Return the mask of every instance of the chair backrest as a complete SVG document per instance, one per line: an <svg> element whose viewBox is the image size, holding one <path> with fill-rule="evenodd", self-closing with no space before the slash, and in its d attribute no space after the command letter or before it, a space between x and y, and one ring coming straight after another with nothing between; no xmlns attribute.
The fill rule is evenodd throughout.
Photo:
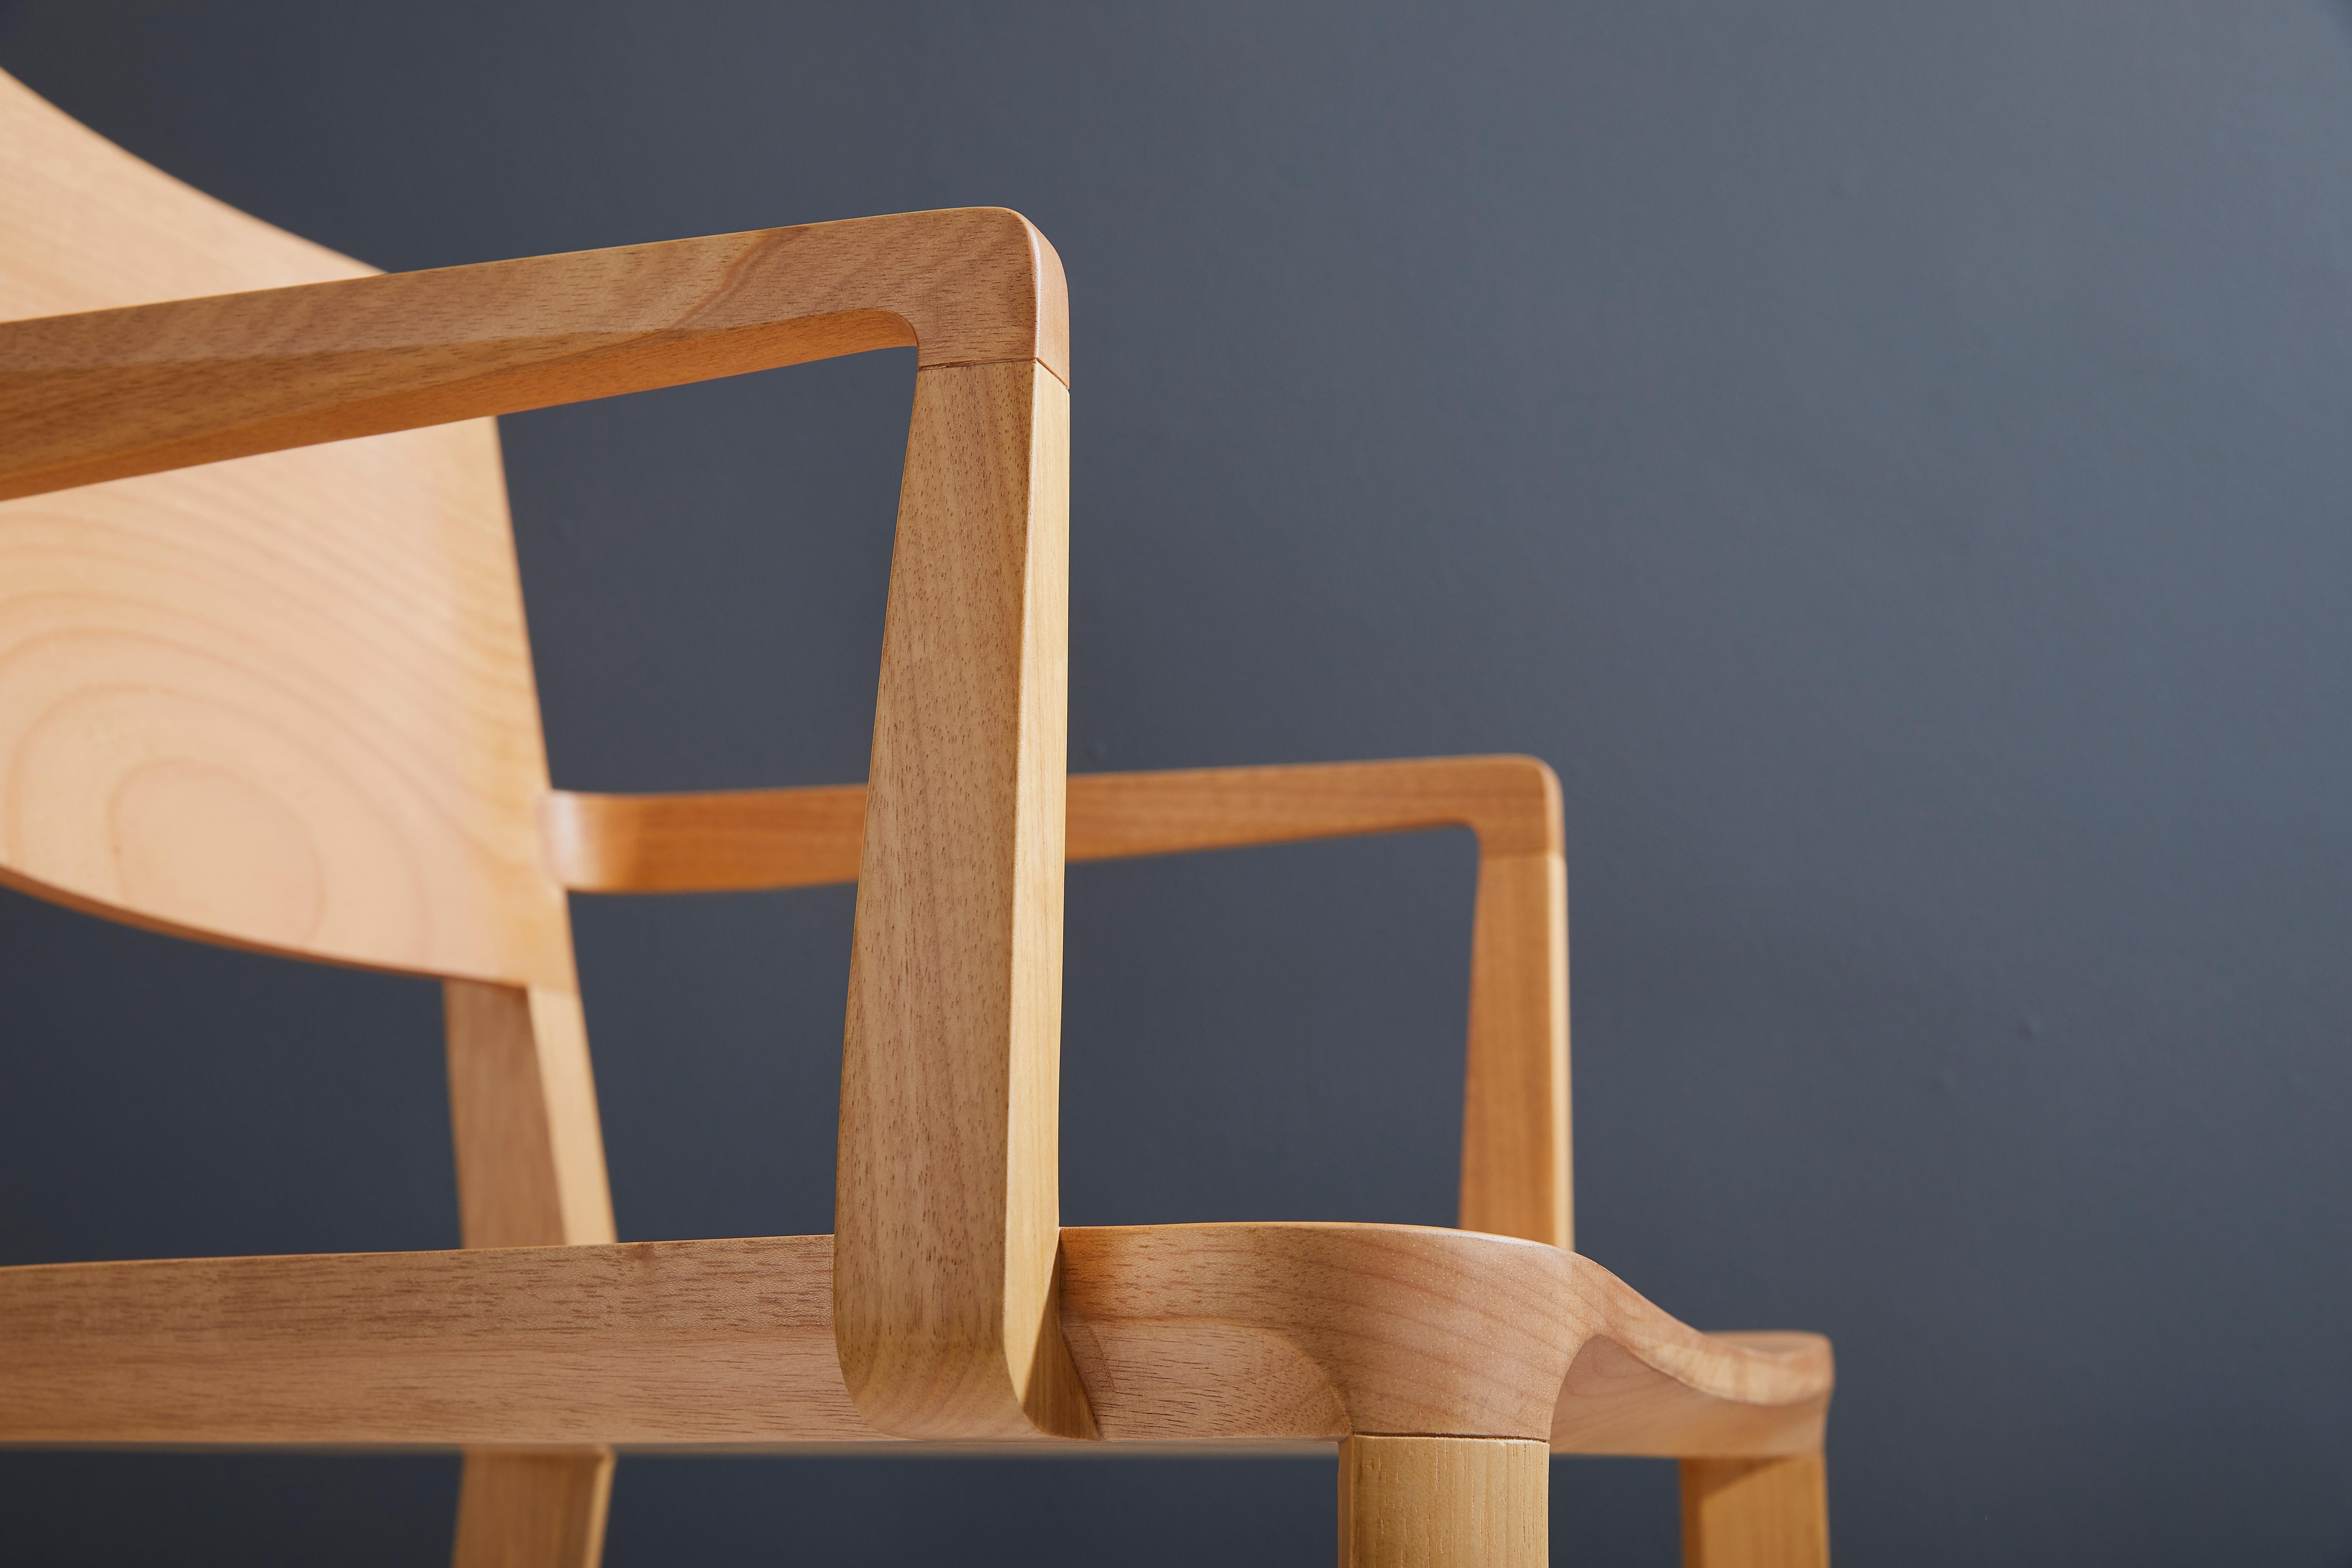
<svg viewBox="0 0 2352 1568"><path fill-rule="evenodd" d="M544 866L535 816L548 776L494 425L483 419L257 456L0 502L0 881L61 903L185 935L305 957L455 977L572 988L572 959L563 897ZM0 321L364 276L375 270L231 209L113 146L0 74Z"/></svg>

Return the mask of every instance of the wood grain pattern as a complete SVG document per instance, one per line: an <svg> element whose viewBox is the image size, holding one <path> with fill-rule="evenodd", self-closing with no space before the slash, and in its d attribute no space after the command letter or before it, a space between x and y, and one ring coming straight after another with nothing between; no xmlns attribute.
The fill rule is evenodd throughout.
<svg viewBox="0 0 2352 1568"><path fill-rule="evenodd" d="M1832 1373L1827 1343L1814 1336L1706 1336L1675 1321L1591 1260L1546 1246L1465 1231L1392 1226L1264 1223L1139 1227L1075 1227L1064 1232L1065 1318L1104 1436L1229 1439L1267 1435L1449 1435L1549 1439L1557 1451L1630 1454L1795 1453L1816 1447ZM1629 1363L1601 1379L1591 1369L1605 1351Z"/></svg>
<svg viewBox="0 0 2352 1568"><path fill-rule="evenodd" d="M0 1431L9 1442L297 1443L548 1447L610 1443L875 1439L843 1388L830 1333L830 1240L821 1237L763 1242L669 1242L415 1253L38 1266L0 1271L0 1333L12 1349L0 1366Z"/></svg>
<svg viewBox="0 0 2352 1568"><path fill-rule="evenodd" d="M1407 1436L1363 1436L1348 1438L1339 1447L1339 1568L1544 1568L1549 1563L1549 1450L1538 1442Z"/></svg>
<svg viewBox="0 0 2352 1568"><path fill-rule="evenodd" d="M1087 845L1086 858L1106 858L1455 826L1470 827L1487 855L1557 854L1561 848L1557 781L1544 763L1529 756L1498 755L1087 775L1083 787L1074 781L1070 829L1073 840Z"/></svg>
<svg viewBox="0 0 2352 1568"><path fill-rule="evenodd" d="M855 882L859 875L865 830L866 787L856 785L628 795L553 790L541 803L541 818L551 874L572 891L605 894L707 892L798 888Z"/></svg>
<svg viewBox="0 0 2352 1568"><path fill-rule="evenodd" d="M424 431L409 426L917 341L925 364L1038 354L1066 375L1066 310L1059 260L1024 219L992 208L891 217L387 278L232 211L108 145L10 80L0 80L0 763L18 780L0 825L0 881L60 902L172 932L307 957L561 989L573 985L561 896L544 873L534 817L546 776L496 444L488 421Z"/></svg>
<svg viewBox="0 0 2352 1568"><path fill-rule="evenodd" d="M1477 834L1481 856L1474 940L1462 1181L1462 1227L1572 1247L1566 884L1557 777L1533 757L1491 756L1349 763L1078 775L1068 778L1066 859L1086 861L1461 826ZM634 796L553 792L541 816L553 873L574 891L662 892L812 886L855 879L863 841L864 788L852 786Z"/></svg>
<svg viewBox="0 0 2352 1568"><path fill-rule="evenodd" d="M1486 856L1521 858L1559 853L1558 785L1549 768L1534 757L1470 757L1068 775L1066 858L1083 862L1455 826L1473 829ZM849 883L859 874L865 809L864 785L629 795L552 791L541 810L549 863L559 881L574 891L616 893L741 890Z"/></svg>
<svg viewBox="0 0 2352 1568"><path fill-rule="evenodd" d="M614 1463L610 1448L509 1452L477 1450L467 1453L461 1485L452 1568L595 1568L600 1560L608 1512Z"/></svg>
<svg viewBox="0 0 2352 1568"><path fill-rule="evenodd" d="M818 1237L446 1252L35 1266L0 1271L0 1442L455 1444L709 1446L888 1441L852 1400L835 1351L832 1238ZM1066 1230L1060 1315L1105 1441L1182 1443L1214 1451L1254 1441L1332 1441L1355 1434L1547 1438L1557 1451L1769 1455L1816 1452L1832 1374L1826 1342L1805 1335L1762 1341L1706 1336L1674 1321L1589 1259L1533 1244L1453 1230L1390 1226L1216 1225ZM1642 1371L1601 1381L1588 1412L1584 1377L1600 1346L1615 1347Z"/></svg>
<svg viewBox="0 0 2352 1568"><path fill-rule="evenodd" d="M1067 391L1032 363L920 371L890 581L854 942L838 1152L835 1299L842 1367L859 1406L881 1430L923 1438L1089 1434L1086 1399L1052 1321L1058 1209L1058 1081L1066 637Z"/></svg>
<svg viewBox="0 0 2352 1568"><path fill-rule="evenodd" d="M445 985L448 1065L462 1234L467 1247L503 1247L612 1242L615 1236L583 1019L578 996L568 992L451 981Z"/></svg>
<svg viewBox="0 0 2352 1568"><path fill-rule="evenodd" d="M1573 1247L1566 880L1564 857L1551 852L1482 855L1474 927L1459 1216L1462 1228L1518 1237L1570 1249Z"/></svg>
<svg viewBox="0 0 2352 1568"><path fill-rule="evenodd" d="M615 1236L583 1014L578 996L551 990L448 981L445 999L453 1133L464 1244L470 1248L611 1244ZM614 1464L611 1447L585 1446L531 1451L476 1448L466 1453L453 1561L455 1568L593 1568L600 1553Z"/></svg>
<svg viewBox="0 0 2352 1568"><path fill-rule="evenodd" d="M1685 1568L1828 1568L1829 1542L1825 1466L1820 1454L1765 1459L1736 1458L1685 1459L1680 1467Z"/></svg>
<svg viewBox="0 0 2352 1568"><path fill-rule="evenodd" d="M614 1446L1091 1448L1068 1437L1210 1453L1343 1440L1342 1556L1357 1563L1540 1562L1544 1450L1682 1456L1690 1561L1715 1568L1826 1561L1820 1445L1832 1377L1827 1342L1811 1335L1696 1334L1566 1247L1570 1237L1565 889L1557 780L1538 762L1507 757L1065 778L1068 330L1060 261L1026 220L995 208L904 215L386 277L226 208L123 153L0 79L0 885L164 931L275 952L445 976L465 1252L83 1265L0 1269L0 1442L464 1445L458 1562L590 1568L600 1548ZM1061 887L1064 861L1464 825L1480 838L1460 1231L1331 1224L1059 1229L1056 1173ZM494 429L484 416L908 343L919 363L877 715L871 788L628 799L550 793ZM562 895L855 880L860 897L844 1068L837 1237L615 1243Z"/></svg>
<svg viewBox="0 0 2352 1568"><path fill-rule="evenodd" d="M371 276L375 269L250 216L141 161L76 121L4 72L0 72L0 320L62 314L191 297Z"/></svg>
<svg viewBox="0 0 2352 1568"><path fill-rule="evenodd" d="M892 346L917 346L923 368L993 362L1042 363L1066 383L1066 316L1059 259L1027 220L1003 209L971 208L820 224L233 294L0 323L0 421L12 436L0 458L0 498L16 497L254 454L623 394Z"/></svg>
<svg viewBox="0 0 2352 1568"><path fill-rule="evenodd" d="M544 872L533 811L547 781L494 426L485 421L299 450L0 504L0 883L110 918L267 951L441 974L570 987L571 957L562 895ZM0 318L88 310L186 295L363 277L371 269L234 211L127 155L0 76ZM16 455L24 437L12 426L0 454Z"/></svg>

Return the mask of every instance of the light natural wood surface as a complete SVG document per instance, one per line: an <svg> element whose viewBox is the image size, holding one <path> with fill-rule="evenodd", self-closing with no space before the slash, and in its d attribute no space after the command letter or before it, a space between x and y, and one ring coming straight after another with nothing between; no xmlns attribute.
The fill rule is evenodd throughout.
<svg viewBox="0 0 2352 1568"><path fill-rule="evenodd" d="M855 882L858 877L864 839L866 787L857 785L632 795L552 790L541 804L541 818L551 874L573 891L606 894L708 892L798 888Z"/></svg>
<svg viewBox="0 0 2352 1568"><path fill-rule="evenodd" d="M612 1480L612 1447L1246 1452L1343 1440L1343 1563L1540 1563L1545 1451L1682 1457L1689 1562L1717 1568L1826 1560L1820 1445L1832 1374L1827 1342L1809 1334L1697 1334L1567 1247L1571 1237L1565 886L1558 783L1540 763L1511 756L1066 779L1068 374L1066 290L1057 257L1025 219L996 208L902 215L386 277L225 207L108 144L0 76L0 883L121 921L269 952L443 976L465 1251L53 1265L0 1271L0 1443L462 1446L468 1450L456 1548L460 1567L593 1568ZM1460 1230L1311 1223L1060 1229L1056 1148L1064 863L1452 825L1479 837ZM550 792L494 426L484 416L905 344L919 363L867 787L635 798ZM834 1237L616 1243L563 895L855 881L858 889Z"/></svg>
<svg viewBox="0 0 2352 1568"><path fill-rule="evenodd" d="M453 1131L463 1240L469 1248L612 1244L615 1235L583 1013L578 996L564 992L454 981L445 984L445 1014ZM522 1452L477 1448L465 1456L453 1568L594 1568L601 1549L614 1461L608 1446Z"/></svg>
<svg viewBox="0 0 2352 1568"><path fill-rule="evenodd" d="M468 1453L465 1461L452 1568L594 1568L601 1557L614 1465L610 1448L594 1449Z"/></svg>
<svg viewBox="0 0 2352 1568"><path fill-rule="evenodd" d="M1824 1462L1817 1453L1778 1458L1714 1458L1685 1460L1680 1467L1685 1568L1828 1568L1829 1533Z"/></svg>
<svg viewBox="0 0 2352 1568"><path fill-rule="evenodd" d="M1361 1436L1342 1442L1339 1456L1339 1568L1545 1568L1549 1562L1549 1450L1538 1442L1415 1436Z"/></svg>
<svg viewBox="0 0 2352 1568"><path fill-rule="evenodd" d="M843 1372L861 1410L881 1429L909 1437L1087 1436L1086 1399L1053 1322L1058 1215L1058 1084L1066 637L1067 390L1033 363L920 371L890 580L854 940L838 1151L835 1295Z"/></svg>
<svg viewBox="0 0 2352 1568"><path fill-rule="evenodd" d="M411 426L919 341L925 365L1037 354L1066 377L1066 300L1058 259L1024 219L994 208L913 215L388 277L232 211L104 142L5 77L0 79L0 763L16 782L0 814L0 881L70 906L173 932L296 955L560 989L574 985L561 895L545 873L535 817L547 781L494 431L487 419L427 430Z"/></svg>
<svg viewBox="0 0 2352 1568"><path fill-rule="evenodd" d="M33 1266L0 1271L0 1442L724 1446L887 1441L852 1401L834 1349L832 1239L821 1237L445 1252ZM1215 1225L1066 1230L1061 1318L1103 1439L1201 1445L1336 1439L1353 1434L1549 1438L1556 1451L1765 1456L1816 1451L1832 1374L1826 1342L1806 1335L1760 1342L1706 1336L1674 1321L1591 1260L1535 1244L1435 1228L1345 1225ZM1642 1368L1608 1379L1588 1420L1570 1374L1607 1343Z"/></svg>
<svg viewBox="0 0 2352 1568"><path fill-rule="evenodd" d="M1516 1237L1566 1248L1573 1247L1566 881L1564 858L1555 850L1533 853L1486 853L1481 858L1474 926L1459 1222L1466 1229Z"/></svg>
<svg viewBox="0 0 2352 1568"><path fill-rule="evenodd" d="M24 496L180 466L913 342L920 353L877 714L845 1083L840 1345L853 1390L886 1426L941 1436L1087 1431L1085 1397L1053 1328L1066 566L1066 326L1059 261L1017 214L970 208L0 323L0 495ZM41 877L58 834L40 823L13 864L35 889L194 933L565 992L572 990L560 893L542 874L526 953L453 954L322 936L320 884L349 884L380 922L425 879L397 862L320 870L321 855L373 825L329 768L299 775L299 725L225 722L219 669L246 674L220 647L242 628L262 646L246 663L274 665L287 650L223 616L168 663L184 685L184 730L222 755L156 763L151 743L100 780L99 809L137 810L128 837L177 877L162 893L121 884L122 831L91 846L77 876ZM314 608L321 621L404 611L446 642L463 643L477 618L387 603L399 563L370 558L366 541L334 540L351 576ZM491 672L530 697L503 515L489 519L513 656ZM530 767L529 806L545 791L535 715L493 740ZM399 689L407 671L331 670L308 702L325 710L333 686ZM427 765L462 775L473 758L387 746L394 775ZM88 767L93 725L56 721L65 764ZM163 622L183 607L161 590L137 596L124 621ZM244 817L244 845L203 833L206 814ZM89 658L56 659L68 687L92 679ZM264 562L219 574L280 588ZM71 689L32 710L44 722L81 692ZM477 897L469 911L497 925L507 911ZM89 531L64 528L68 553Z"/></svg>
<svg viewBox="0 0 2352 1568"><path fill-rule="evenodd" d="M1499 755L1084 775L1084 785L1073 779L1070 829L1073 843L1086 845L1082 858L1107 858L1456 826L1472 828L1486 854L1517 855L1560 851L1558 784L1546 765L1532 757Z"/></svg>
<svg viewBox="0 0 2352 1568"><path fill-rule="evenodd" d="M0 498L16 497L232 458L666 386L881 348L913 345L924 368L994 362L1041 363L1067 383L1066 314L1059 260L1033 226L1005 209L970 208L842 221L135 306L95 313L0 322L0 420L12 433L0 462Z"/></svg>
<svg viewBox="0 0 2352 1568"><path fill-rule="evenodd" d="M1271 1435L1412 1434L1548 1438L1557 1451L1629 1454L1787 1453L1816 1448L1832 1373L1827 1342L1815 1336L1708 1336L1676 1322L1591 1260L1546 1246L1469 1232L1396 1226L1265 1223L1136 1227L1076 1227L1064 1232L1065 1323L1105 1436L1232 1439ZM1575 1375L1603 1346L1636 1367L1600 1383Z"/></svg>
<svg viewBox="0 0 2352 1568"><path fill-rule="evenodd" d="M481 420L0 503L0 882L57 901L165 931L310 957L522 984L572 984L562 897L544 872L534 813L547 782L494 427ZM120 151L0 75L0 319L84 311L184 296L364 277L371 269L232 210ZM10 419L0 464L30 450L30 437Z"/></svg>
<svg viewBox="0 0 2352 1568"><path fill-rule="evenodd" d="M1068 775L1066 858L1081 862L1454 826L1472 828L1488 858L1521 859L1559 854L1558 785L1549 768L1533 757L1484 756L1412 760ZM790 888L853 881L858 876L865 810L864 785L632 795L552 791L541 811L550 866L560 881L576 892L639 893Z"/></svg>
<svg viewBox="0 0 2352 1568"><path fill-rule="evenodd" d="M242 290L279 288L374 274L375 269L248 216L146 163L79 124L4 72L0 72L0 320L56 315Z"/></svg>
<svg viewBox="0 0 2352 1568"><path fill-rule="evenodd" d="M1566 887L1557 779L1532 757L1491 756L1347 763L1080 775L1068 778L1066 859L1075 862L1290 842L1314 838L1465 826L1477 835L1481 855L1473 952L1461 1215L1463 1227L1571 1247ZM856 878L864 825L864 787L850 786L632 796L553 792L541 812L553 874L575 891L661 892L811 886Z"/></svg>
<svg viewBox="0 0 2352 1568"><path fill-rule="evenodd" d="M554 990L449 981L445 986L447 1055L462 1234L468 1247L502 1247L612 1242L615 1235L583 1018L577 995Z"/></svg>

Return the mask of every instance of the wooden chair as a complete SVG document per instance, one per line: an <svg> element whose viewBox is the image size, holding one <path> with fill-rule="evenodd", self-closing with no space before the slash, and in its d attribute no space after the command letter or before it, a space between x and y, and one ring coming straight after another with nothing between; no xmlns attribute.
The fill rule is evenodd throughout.
<svg viewBox="0 0 2352 1568"><path fill-rule="evenodd" d="M597 1558L615 1446L1158 1445L1174 1453L1339 1447L1343 1563L1523 1568L1545 1561L1550 1453L1647 1454L1682 1459L1687 1561L1714 1567L1826 1561L1822 1436L1832 1374L1827 1342L1801 1334L1698 1334L1570 1249L1564 887L1557 784L1540 763L1512 757L1080 777L1065 782L1066 305L1055 250L1018 215L987 208L902 215L387 277L247 217L139 163L0 77L0 880L69 907L199 941L442 978L465 1251L37 1265L0 1270L0 1440L15 1444L446 1445L465 1449L458 1563L587 1565ZM1480 840L1460 1230L1354 1223L1061 1228L1057 1211L1057 1045L1064 861L1158 853L1467 824ZM624 798L550 790L492 419L502 413L910 343L919 353L867 784L834 789ZM567 921L566 889L604 894L850 882L859 889L843 1072L835 1236L616 1243Z"/></svg>

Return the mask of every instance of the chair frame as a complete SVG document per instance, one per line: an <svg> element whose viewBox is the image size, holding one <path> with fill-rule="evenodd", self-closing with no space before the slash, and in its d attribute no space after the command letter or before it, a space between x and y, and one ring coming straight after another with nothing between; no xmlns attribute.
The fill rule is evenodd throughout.
<svg viewBox="0 0 2352 1568"><path fill-rule="evenodd" d="M1566 920L1558 783L1539 762L1510 757L1066 777L1068 374L1066 287L1053 247L1017 214L963 208L306 285L0 323L0 499L898 345L919 350L868 781L862 787L658 796L549 794L540 814L548 877L572 891L613 893L857 883L834 1236L723 1241L616 1242L567 934L524 933L499 971L443 973L465 1251L31 1266L0 1270L0 1342L10 1345L0 1442L463 1445L467 1450L457 1560L590 1564L600 1542L614 1446L1162 1446L1223 1453L1339 1443L1341 1561L1362 1567L1542 1563L1548 1452L1648 1453L1683 1459L1687 1561L1711 1568L1826 1561L1821 1444L1832 1374L1827 1342L1808 1335L1699 1335L1570 1250ZM1459 1230L1335 1224L1062 1228L1056 1135L1063 865L1090 859L1466 825L1480 840ZM113 917L187 931L0 870L13 885Z"/></svg>

